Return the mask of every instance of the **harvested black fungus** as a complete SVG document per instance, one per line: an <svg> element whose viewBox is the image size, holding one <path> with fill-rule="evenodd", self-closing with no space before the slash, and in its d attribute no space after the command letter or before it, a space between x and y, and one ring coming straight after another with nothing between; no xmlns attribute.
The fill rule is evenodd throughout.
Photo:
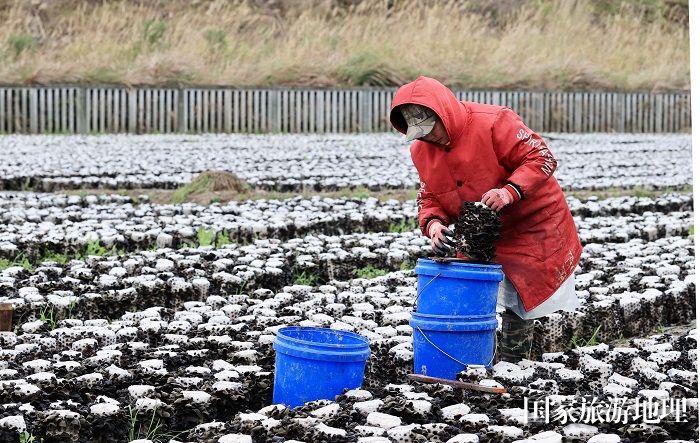
<svg viewBox="0 0 700 443"><path fill-rule="evenodd" d="M495 244L499 237L499 232L501 225L500 217L496 212L479 202L463 202L460 212L460 215L455 227L455 233L456 247L457 251L470 257L473 261L480 262L492 262L495 255Z"/></svg>

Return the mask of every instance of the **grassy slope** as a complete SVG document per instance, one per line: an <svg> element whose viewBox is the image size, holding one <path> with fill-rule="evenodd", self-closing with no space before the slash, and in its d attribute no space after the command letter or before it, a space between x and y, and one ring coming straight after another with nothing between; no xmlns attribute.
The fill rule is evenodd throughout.
<svg viewBox="0 0 700 443"><path fill-rule="evenodd" d="M32 83L81 82L135 84L303 85L324 86L372 85L399 85L425 73L449 84L474 88L588 89L689 89L689 47L687 23L683 23L687 0L635 0L628 4L621 0L458 0L446 1L424 0L195 0L0 0L0 83Z"/></svg>

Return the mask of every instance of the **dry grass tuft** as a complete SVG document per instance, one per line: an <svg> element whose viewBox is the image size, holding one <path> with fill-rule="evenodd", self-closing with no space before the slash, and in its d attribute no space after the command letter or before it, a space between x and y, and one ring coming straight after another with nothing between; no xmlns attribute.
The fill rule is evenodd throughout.
<svg viewBox="0 0 700 443"><path fill-rule="evenodd" d="M659 13L619 0L480 1L476 0L433 1L395 0L389 3L369 0L100 0L0 0L0 57L0 83L44 83L195 84L253 86L273 85L354 86L361 85L390 86L413 80L420 74L433 76L451 85L472 88L573 89L689 89L689 41L687 25L683 25L683 9L665 9L665 0L650 0L639 4L659 4Z"/></svg>
<svg viewBox="0 0 700 443"><path fill-rule="evenodd" d="M175 190L172 194L172 202L180 204L186 201L210 203L214 198L220 200L223 198L230 199L234 196L245 195L250 191L249 185L244 181L231 172L225 171L205 171L193 178L191 182L184 185Z"/></svg>

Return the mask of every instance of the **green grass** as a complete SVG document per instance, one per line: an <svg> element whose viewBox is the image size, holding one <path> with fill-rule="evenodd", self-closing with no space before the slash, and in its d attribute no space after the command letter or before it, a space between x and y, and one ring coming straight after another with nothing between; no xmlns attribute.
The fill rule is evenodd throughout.
<svg viewBox="0 0 700 443"><path fill-rule="evenodd" d="M371 279L377 277L382 276L387 274L387 271L379 268L377 268L370 264L366 266L355 271L355 277L360 278Z"/></svg>
<svg viewBox="0 0 700 443"><path fill-rule="evenodd" d="M57 321L53 305L46 304L40 309L39 316L39 320L43 321L48 326L50 330L56 329L57 325Z"/></svg>
<svg viewBox="0 0 700 443"><path fill-rule="evenodd" d="M694 224L691 224L688 231L689 236L693 236L694 234Z"/></svg>
<svg viewBox="0 0 700 443"><path fill-rule="evenodd" d="M68 255L64 254L50 252L45 254L44 254L40 260L40 263L47 261L51 261L55 262L60 265L66 265L70 261L70 257Z"/></svg>
<svg viewBox="0 0 700 443"><path fill-rule="evenodd" d="M582 339L584 338L579 338L574 334L570 340L570 344L572 348L576 348L590 346L594 346L599 344L597 337L602 325L598 325L592 334L592 336L588 340Z"/></svg>
<svg viewBox="0 0 700 443"><path fill-rule="evenodd" d="M391 65L385 57L377 52L370 51L364 48L361 48L347 59L346 63L338 67L339 79L348 84L362 86L392 86L392 73Z"/></svg>
<svg viewBox="0 0 700 443"><path fill-rule="evenodd" d="M414 270L415 268L415 263L405 261L403 262L402 262L400 266L400 270L404 271L409 270Z"/></svg>
<svg viewBox="0 0 700 443"><path fill-rule="evenodd" d="M165 22L161 20L152 19L148 19L144 24L143 39L146 44L151 47L156 46L162 41L166 31L167 26Z"/></svg>
<svg viewBox="0 0 700 443"><path fill-rule="evenodd" d="M198 245L192 240L182 240L180 245L179 247L180 249L185 248L189 248L196 249ZM157 246L154 244L153 249L149 249L153 251L157 250Z"/></svg>
<svg viewBox="0 0 700 443"><path fill-rule="evenodd" d="M188 431L182 431L178 433L166 432L163 429L164 425L160 417L156 418L157 408L154 408L149 419L147 415L142 422L139 417L139 411L130 405L128 406L129 420L129 424L128 441L143 439L149 440L155 443L162 443L173 440Z"/></svg>
<svg viewBox="0 0 700 443"><path fill-rule="evenodd" d="M92 240L87 242L85 247L84 254L85 257L90 256L104 256L108 254L108 250L103 246L101 244L99 240Z"/></svg>
<svg viewBox="0 0 700 443"><path fill-rule="evenodd" d="M225 171L204 171L193 178L190 182L183 185L169 193L169 203L179 204L189 201L201 204L206 204L214 202L221 202L226 195L232 196L234 195L241 196L248 195L251 189L249 184L232 173Z"/></svg>
<svg viewBox="0 0 700 443"><path fill-rule="evenodd" d="M200 228L197 232L197 241L189 240L183 240L181 243L180 248L196 248L200 246L212 246L217 249L229 244L233 243L226 232L222 230L218 235L214 229Z"/></svg>
<svg viewBox="0 0 700 443"><path fill-rule="evenodd" d="M190 194L205 191L210 184L211 180L210 176L206 174L201 174L194 180L184 185L179 187L172 195L172 202L178 204L184 203L187 199Z"/></svg>
<svg viewBox="0 0 700 443"><path fill-rule="evenodd" d="M293 278L294 284L311 286L315 285L318 279L318 276L311 272L303 271L300 273L295 273Z"/></svg>
<svg viewBox="0 0 700 443"><path fill-rule="evenodd" d="M10 267L19 266L30 272L34 271L35 267L26 256L22 252L18 256L11 260L4 258L0 259L0 271L4 270Z"/></svg>
<svg viewBox="0 0 700 443"><path fill-rule="evenodd" d="M225 231L221 231L217 237L216 238L216 244L215 246L217 249L229 244L233 243L232 242L228 235Z"/></svg>
<svg viewBox="0 0 700 443"><path fill-rule="evenodd" d="M73 259L83 259L89 256L99 256L114 255L125 256L127 250L114 246L110 249L105 248L98 240L86 242L83 251L73 255L64 254L51 251L44 249L42 255L34 260L27 258L24 253L18 254L14 259L0 258L0 271L4 270L10 267L19 266L33 273L37 266L46 261L56 262L58 265L65 266Z"/></svg>
<svg viewBox="0 0 700 443"><path fill-rule="evenodd" d="M406 219L402 220L398 223L391 223L389 227L389 232L394 233L399 233L410 232L418 228L418 226L415 218L412 217L407 220Z"/></svg>
<svg viewBox="0 0 700 443"><path fill-rule="evenodd" d="M23 431L23 432L19 434L19 443L43 443L45 439L41 438L37 439L37 437L27 431Z"/></svg>
<svg viewBox="0 0 700 443"><path fill-rule="evenodd" d="M40 308L39 315L38 319L44 322L50 330L54 330L58 325L59 320L58 314L54 306L49 304L46 304ZM68 306L66 314L63 318L63 320L76 318L74 316L74 311L76 303L76 300L72 300Z"/></svg>
<svg viewBox="0 0 700 443"><path fill-rule="evenodd" d="M235 295L241 295L246 294L247 290L246 291L245 283L244 286L239 286L241 287L236 288L236 290L232 292L230 292L230 294Z"/></svg>
<svg viewBox="0 0 700 443"><path fill-rule="evenodd" d="M197 232L197 236L198 242L200 246L211 246L214 242L216 235L214 229L208 229L200 228Z"/></svg>
<svg viewBox="0 0 700 443"><path fill-rule="evenodd" d="M351 189L349 188L343 189L338 192L339 196L342 197L356 199L366 199L372 196L371 192L368 188L363 186L359 186Z"/></svg>
<svg viewBox="0 0 700 443"><path fill-rule="evenodd" d="M7 45L15 59L19 58L23 53L28 52L32 52L36 50L37 46L37 42L34 36L30 34L26 33L20 33L18 34L11 34L7 39Z"/></svg>
<svg viewBox="0 0 700 443"><path fill-rule="evenodd" d="M216 28L212 28L205 31L204 35L207 42L211 50L215 52L218 52L226 50L228 46L227 35L225 31L221 29Z"/></svg>
<svg viewBox="0 0 700 443"><path fill-rule="evenodd" d="M653 331L658 334L663 334L665 331L665 326L660 322L655 326Z"/></svg>

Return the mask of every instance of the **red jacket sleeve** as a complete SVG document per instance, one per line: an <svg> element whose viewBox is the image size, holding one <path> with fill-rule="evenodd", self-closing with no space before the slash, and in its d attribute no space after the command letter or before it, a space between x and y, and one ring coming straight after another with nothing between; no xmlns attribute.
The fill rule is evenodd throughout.
<svg viewBox="0 0 700 443"><path fill-rule="evenodd" d="M427 226L430 221L437 218L446 226L449 224L449 217L446 213L433 193L428 190L425 183L420 179L420 189L418 190L416 199L418 211L418 221L421 232L426 236L430 236L427 231Z"/></svg>
<svg viewBox="0 0 700 443"><path fill-rule="evenodd" d="M507 181L517 186L524 199L531 194L549 178L557 167L557 162L550 150L542 138L526 126L515 112L508 108L505 108L499 112L492 128L492 135L494 150L501 164L512 172Z"/></svg>

